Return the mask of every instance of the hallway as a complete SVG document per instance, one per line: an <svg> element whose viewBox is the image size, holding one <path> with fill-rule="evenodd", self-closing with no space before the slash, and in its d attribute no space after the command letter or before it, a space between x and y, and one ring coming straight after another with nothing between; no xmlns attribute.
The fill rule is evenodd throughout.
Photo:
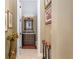
<svg viewBox="0 0 79 59"><path fill-rule="evenodd" d="M73 10L72 4L72 0L8 0L4 0L6 1L5 6L5 20L6 22L5 27L6 25L5 30L5 42L6 47L5 51L6 51L5 53L6 59L73 59L73 32L72 28L73 30L72 24L73 26L73 15L72 8ZM21 49L21 48L25 48L26 49Z"/></svg>
<svg viewBox="0 0 79 59"><path fill-rule="evenodd" d="M36 49L20 49L20 54L17 58L16 56L16 59L42 59L42 57L40 56L38 56L37 51Z"/></svg>

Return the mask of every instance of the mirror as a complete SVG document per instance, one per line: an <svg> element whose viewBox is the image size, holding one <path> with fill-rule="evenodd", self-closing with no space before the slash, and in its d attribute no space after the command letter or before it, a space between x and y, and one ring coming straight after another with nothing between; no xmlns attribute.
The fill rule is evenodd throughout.
<svg viewBox="0 0 79 59"><path fill-rule="evenodd" d="M33 19L31 18L25 18L24 23L24 30L27 32L33 32Z"/></svg>

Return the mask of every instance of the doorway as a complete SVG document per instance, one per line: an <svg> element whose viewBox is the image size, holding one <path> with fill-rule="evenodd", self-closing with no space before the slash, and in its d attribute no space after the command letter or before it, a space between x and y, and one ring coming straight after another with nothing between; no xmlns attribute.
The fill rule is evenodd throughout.
<svg viewBox="0 0 79 59"><path fill-rule="evenodd" d="M29 17L29 16L34 16L31 14L35 12L30 9L31 10L31 12L28 11L28 10L26 11L27 8L29 7L26 8L26 3L22 3L26 1L31 1L31 0L17 0L17 11L18 13L17 13L17 19L18 21L17 21L18 23L17 23L17 31L20 36L20 38L17 40L17 55L20 55L20 49L22 49L23 46L23 43L22 42L24 41L22 39L23 36L22 35L25 32L22 30L21 31L19 29L23 29L23 26L22 26L22 19L23 19L23 16L26 16ZM34 3L33 1L36 1L36 4L35 5L36 7L35 8L37 9L35 11L36 13L34 15L36 15L36 19L38 19L35 21L37 24L36 24L36 35L33 35L33 37L35 37L37 40L35 41L35 45L37 49L36 51L37 51L37 54L39 56L42 54L40 53L40 17L39 17L40 16L40 12L39 11L40 11L40 0L32 0L33 3ZM24 9L23 9L23 5L22 4L24 4L25 6ZM19 22L21 22L20 25ZM29 4L27 3L27 5ZM37 7L39 7L38 9ZM19 9L21 10L19 11ZM19 12L21 13L19 14ZM27 12L27 14L25 14ZM21 15L20 17L19 15ZM34 8L34 7L32 9ZM23 10L23 12L22 11ZM34 34L32 33L32 34ZM31 4L30 4L31 5ZM34 5L33 5L34 6ZM25 8L26 8L26 9ZM28 14L28 15L27 15ZM26 49L26 48L25 49Z"/></svg>
<svg viewBox="0 0 79 59"><path fill-rule="evenodd" d="M27 17L28 16L23 16L22 23L22 29L23 27L22 32L22 48L27 49L36 49L36 45L37 37L37 25L36 27L37 23L36 20L37 22L37 20L35 16L31 16Z"/></svg>

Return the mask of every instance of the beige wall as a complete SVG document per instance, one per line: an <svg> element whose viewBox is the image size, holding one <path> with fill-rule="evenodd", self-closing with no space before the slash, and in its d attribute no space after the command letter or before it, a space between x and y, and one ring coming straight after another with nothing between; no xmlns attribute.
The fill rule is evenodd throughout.
<svg viewBox="0 0 79 59"><path fill-rule="evenodd" d="M51 24L46 25L45 22L44 18L45 20L44 13L45 9L44 8L44 0L40 0L42 1L40 2L41 4L41 8L40 6L41 10L40 16L41 18L40 17L41 21L41 38L42 40L46 40L48 41L52 38L50 37L51 35Z"/></svg>
<svg viewBox="0 0 79 59"><path fill-rule="evenodd" d="M73 31L72 33L73 29L73 26L72 28L73 24L73 18L72 20L73 16L73 11L72 13L73 10L72 5L73 7L72 2L72 0L51 0L53 1L52 4L52 24L50 25L45 25L44 22L45 24L44 17L44 4L43 6L44 3L43 2L45 1L41 0L41 40L45 39L49 41L50 41L51 45L52 45L51 52L51 59L73 59Z"/></svg>
<svg viewBox="0 0 79 59"><path fill-rule="evenodd" d="M6 39L8 35L9 35L13 32L16 32L17 30L16 26L17 27L16 23L17 24L16 18L17 20L16 15L17 15L16 12L16 0L5 0L5 10L8 10L12 12L13 14L13 18L12 22L13 24L13 28L11 29L8 28L8 31L6 32L5 33L6 38L5 36L6 41L5 39L6 46L5 44L5 49L6 53L5 51L6 59L8 59L8 55L9 51L10 42Z"/></svg>

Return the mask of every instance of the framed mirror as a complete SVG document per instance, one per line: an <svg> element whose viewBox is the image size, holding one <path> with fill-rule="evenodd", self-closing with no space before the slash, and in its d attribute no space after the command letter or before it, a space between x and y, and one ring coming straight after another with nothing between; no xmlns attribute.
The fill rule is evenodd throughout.
<svg viewBox="0 0 79 59"><path fill-rule="evenodd" d="M26 18L24 21L24 30L27 32L32 32L33 30L33 19L29 18Z"/></svg>

